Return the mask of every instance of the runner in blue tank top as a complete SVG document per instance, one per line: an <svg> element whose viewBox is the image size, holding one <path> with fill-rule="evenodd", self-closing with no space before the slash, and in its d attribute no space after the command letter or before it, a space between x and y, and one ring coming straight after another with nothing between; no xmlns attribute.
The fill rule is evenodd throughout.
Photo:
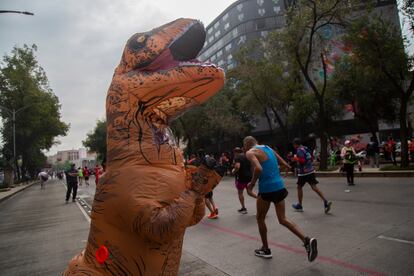
<svg viewBox="0 0 414 276"><path fill-rule="evenodd" d="M300 228L286 218L285 213L285 203L284 199L287 197L288 193L281 178L278 161L289 169L290 167L278 154L269 147L264 145L258 145L257 140L251 136L247 136L243 141L244 150L246 151L246 156L252 165L253 169L253 174L252 179L247 188L248 194L257 198L257 220L259 231L263 246L259 249L255 250L255 255L264 258L272 258L272 253L268 246L267 235L267 228L265 222L266 216L272 202L275 204L277 218L280 224L286 227L305 243L304 244L308 256L308 260L312 262L316 258L318 253L317 248L317 239L306 237ZM259 179L259 192L257 196L252 190L255 185Z"/></svg>

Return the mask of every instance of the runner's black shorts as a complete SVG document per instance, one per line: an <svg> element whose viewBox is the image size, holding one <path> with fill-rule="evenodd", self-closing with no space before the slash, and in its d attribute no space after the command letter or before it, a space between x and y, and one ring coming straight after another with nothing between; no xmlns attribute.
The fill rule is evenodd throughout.
<svg viewBox="0 0 414 276"><path fill-rule="evenodd" d="M288 192L284 187L283 189L272 192L266 193L259 193L259 195L262 199L266 201L275 203L276 204L282 201L287 197L288 193Z"/></svg>
<svg viewBox="0 0 414 276"><path fill-rule="evenodd" d="M213 196L213 192L212 191L208 193L205 195L205 198L211 199Z"/></svg>
<svg viewBox="0 0 414 276"><path fill-rule="evenodd" d="M319 183L316 179L315 174L316 173L312 173L307 175L302 176L298 176L298 180L297 185L301 186L302 187L307 183L309 183L311 185L315 185Z"/></svg>
<svg viewBox="0 0 414 276"><path fill-rule="evenodd" d="M86 176L84 177L87 182L89 180L89 176Z"/></svg>

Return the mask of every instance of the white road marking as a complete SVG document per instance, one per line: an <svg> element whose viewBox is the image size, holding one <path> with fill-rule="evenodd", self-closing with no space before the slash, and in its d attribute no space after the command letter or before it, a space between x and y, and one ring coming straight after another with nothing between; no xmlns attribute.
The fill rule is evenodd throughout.
<svg viewBox="0 0 414 276"><path fill-rule="evenodd" d="M76 201L76 204L81 211L84 216L88 222L89 224L91 221L91 220L89 216L82 207L78 201ZM67 186L63 183L62 184L65 188L67 191Z"/></svg>
<svg viewBox="0 0 414 276"><path fill-rule="evenodd" d="M404 243L412 245L414 245L414 241L405 240L389 237L381 235L376 238L383 239L397 242Z"/></svg>

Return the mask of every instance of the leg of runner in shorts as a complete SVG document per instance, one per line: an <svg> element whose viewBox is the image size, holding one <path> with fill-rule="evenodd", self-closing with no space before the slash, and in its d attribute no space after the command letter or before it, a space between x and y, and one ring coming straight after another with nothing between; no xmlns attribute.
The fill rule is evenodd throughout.
<svg viewBox="0 0 414 276"><path fill-rule="evenodd" d="M246 210L245 205L244 194L243 196L244 189L237 189L238 193L238 197L242 208L237 211L244 214L247 214L247 208Z"/></svg>
<svg viewBox="0 0 414 276"><path fill-rule="evenodd" d="M73 188L73 184L71 183L67 183L67 189L65 202L66 201L67 203L70 197L71 192Z"/></svg>
<svg viewBox="0 0 414 276"><path fill-rule="evenodd" d="M330 211L332 203L331 201L327 201L322 192L317 186L316 184L310 184L311 187L314 192L316 192L323 201L324 203L324 209L326 214Z"/></svg>
<svg viewBox="0 0 414 276"><path fill-rule="evenodd" d="M308 259L311 263L316 258L318 253L317 248L317 242L315 238L310 238L305 236L301 229L295 224L287 219L285 213L285 201L283 200L274 205L276 206L275 207L276 213L279 223L287 228L299 238L303 243L308 255Z"/></svg>
<svg viewBox="0 0 414 276"><path fill-rule="evenodd" d="M212 201L212 197L210 198L206 197L205 199L205 203L210 212L210 214L208 216L209 219L216 219L218 217L216 213L216 209L214 205L214 202Z"/></svg>
<svg viewBox="0 0 414 276"><path fill-rule="evenodd" d="M294 204L292 204L292 208L296 211L299 212L303 212L302 199L303 201L303 186L305 185L300 183L302 182L298 180L297 187L298 203ZM299 179L301 178L300 176Z"/></svg>
<svg viewBox="0 0 414 276"><path fill-rule="evenodd" d="M270 207L270 202L264 200L259 196L258 195L256 204L257 208L257 213L256 217L259 231L262 242L262 247L256 250L255 251L255 255L261 257L268 258L272 258L272 254L268 246L267 235L267 227L265 223L265 219L268 211Z"/></svg>

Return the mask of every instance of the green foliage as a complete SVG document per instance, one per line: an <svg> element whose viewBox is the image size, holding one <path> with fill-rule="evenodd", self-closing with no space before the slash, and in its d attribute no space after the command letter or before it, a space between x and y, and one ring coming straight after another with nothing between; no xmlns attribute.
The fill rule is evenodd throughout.
<svg viewBox="0 0 414 276"><path fill-rule="evenodd" d="M43 166L46 158L42 151L50 149L53 145L57 143L56 136L65 136L70 126L61 121L60 106L59 100L49 86L47 77L44 71L35 58L35 53L37 49L36 45L29 46L25 45L22 48L14 47L10 55L5 55L0 70L0 104L2 107L0 113L3 120L3 125L1 129L4 144L3 149L4 156L7 160L11 160L13 156L13 146L12 111L16 110L16 156L22 156L23 162L23 170L33 173L39 168Z"/></svg>
<svg viewBox="0 0 414 276"><path fill-rule="evenodd" d="M244 120L242 115L235 105L234 100L234 84L230 79L222 90L203 105L191 109L172 123L172 128L175 135L179 138L187 143L187 154L193 153L199 148L205 148L206 146L215 145L215 151L221 151L220 144L233 139L243 137L249 129L249 124Z"/></svg>
<svg viewBox="0 0 414 276"><path fill-rule="evenodd" d="M92 131L87 134L87 138L83 141L82 140L83 145L89 149L91 151L92 151L96 152L98 156L98 160L102 161L106 155L107 149L107 129L106 120L98 120L96 125L93 131Z"/></svg>
<svg viewBox="0 0 414 276"><path fill-rule="evenodd" d="M408 147L407 140L409 136L407 117L408 104L411 102L414 89L414 72L412 64L414 56L409 56L405 50L404 45L404 39L399 28L382 16L371 16L370 18L363 17L356 21L351 25L347 34L344 40L352 45L353 59L353 63L377 77L381 86L388 88L390 93L389 99L396 99L397 104L398 118L400 126L400 135L402 155L401 156L401 167L407 167L409 163L408 158Z"/></svg>

